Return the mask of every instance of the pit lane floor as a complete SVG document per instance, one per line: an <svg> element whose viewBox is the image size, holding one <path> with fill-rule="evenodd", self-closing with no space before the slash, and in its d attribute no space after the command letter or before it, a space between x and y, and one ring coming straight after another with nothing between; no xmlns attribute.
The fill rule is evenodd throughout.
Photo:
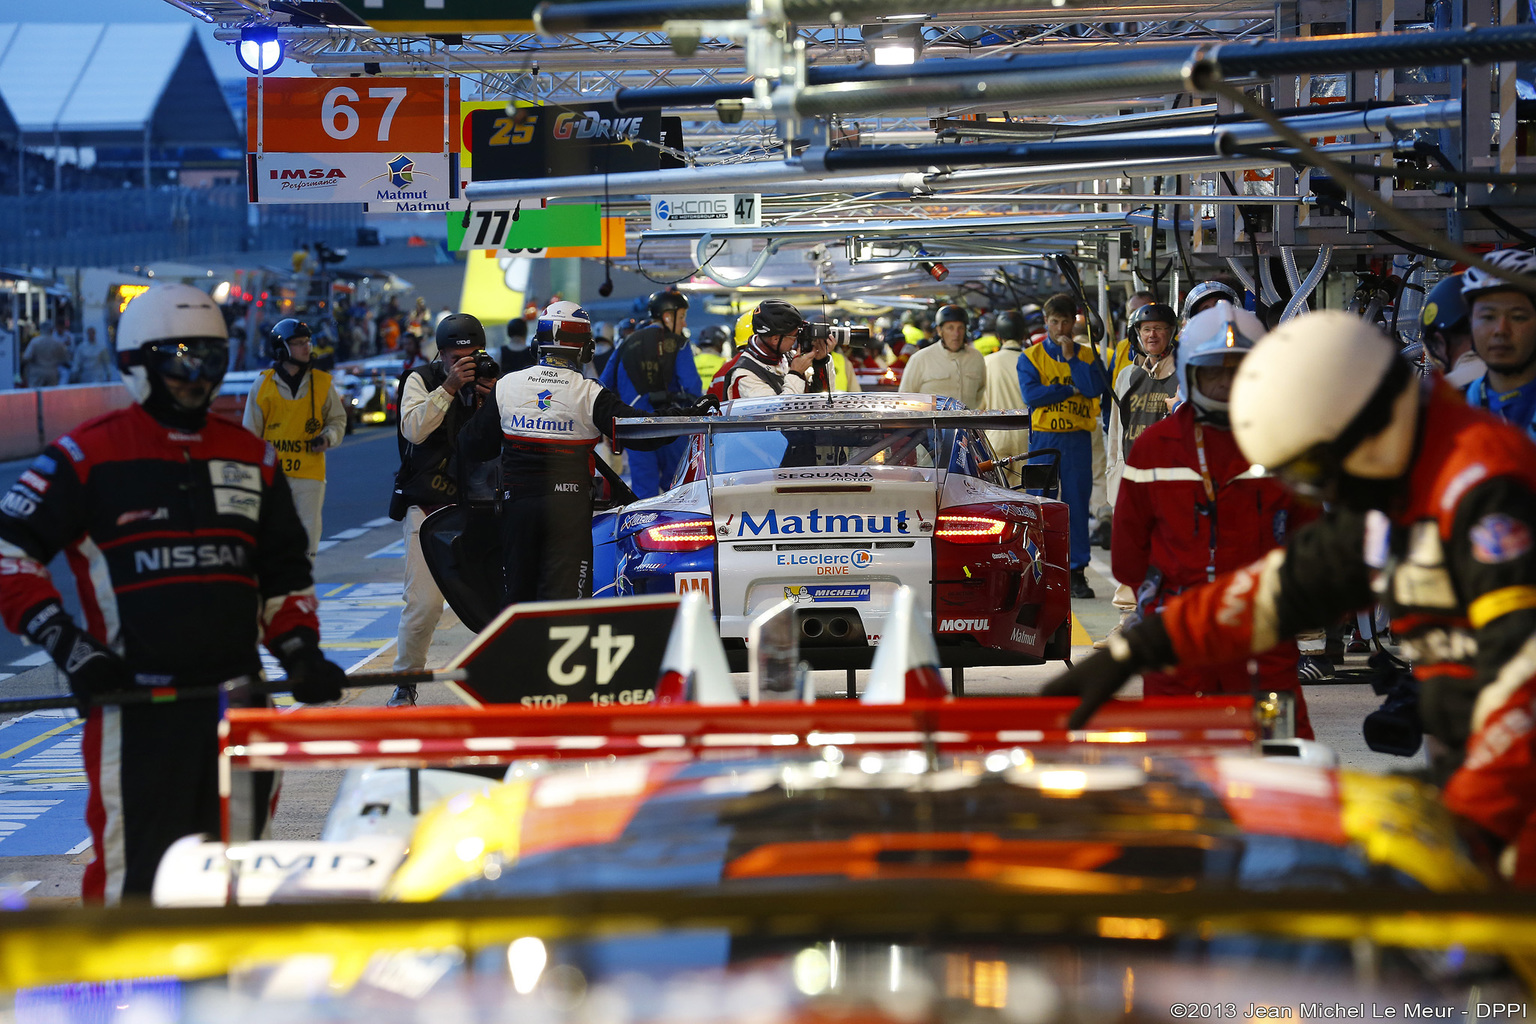
<svg viewBox="0 0 1536 1024"><path fill-rule="evenodd" d="M400 608L403 545L399 526L384 515L397 458L393 429L371 429L357 432L330 456L322 543L316 573L324 647L349 673L390 669ZM83 815L86 787L79 751L79 719L70 711L0 716L0 889L24 890L26 899L40 905L78 903L81 872L91 857ZM1318 738L1337 750L1344 764L1379 772L1417 768L1423 761L1376 754L1365 747L1359 732L1360 719L1380 702L1367 685L1353 684L1308 686L1305 691ZM333 771L287 772L272 831L275 839L307 839L319 836L342 773ZM63 680L41 652L0 631L0 698L66 692ZM1091 655L1090 638L1102 637L1118 619L1109 599L1106 552L1096 551L1088 574L1098 597L1075 603L1074 659ZM965 671L965 693L974 696L1033 694L1063 668L1059 663L1032 667L971 668ZM445 664L472 636L451 611L445 611L429 653L429 668ZM819 697L843 700L844 672L814 672ZM361 706L382 706L390 691L375 688L349 690L344 700ZM420 691L421 704L452 704L454 697L445 685L426 685ZM61 557L50 566L72 610L76 610L72 584ZM7 490L28 464L24 461L0 465L0 491ZM1124 695L1140 696L1140 683L1132 683ZM745 695L745 674L736 674L737 688ZM869 673L859 672L860 686Z"/></svg>

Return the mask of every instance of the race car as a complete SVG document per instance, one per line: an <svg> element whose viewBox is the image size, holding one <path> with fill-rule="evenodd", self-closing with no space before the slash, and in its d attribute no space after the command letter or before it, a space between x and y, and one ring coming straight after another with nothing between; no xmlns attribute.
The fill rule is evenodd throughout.
<svg viewBox="0 0 1536 1024"><path fill-rule="evenodd" d="M692 433L673 486L662 494L596 514L594 521L594 596L703 591L715 606L721 635L738 666L752 620L783 600L797 601L801 654L814 668L865 668L882 635L892 593L902 584L922 594L945 666L1029 664L1068 657L1070 650L1068 515L1065 503L1009 489L981 429L1006 414L971 413L953 399L928 395L838 393L735 400L722 405L721 416L686 420L620 421L619 437Z"/></svg>

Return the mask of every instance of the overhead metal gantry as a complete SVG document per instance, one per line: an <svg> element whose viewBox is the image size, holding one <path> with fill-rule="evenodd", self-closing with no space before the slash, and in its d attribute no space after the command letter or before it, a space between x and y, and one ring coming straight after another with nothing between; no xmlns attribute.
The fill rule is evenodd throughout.
<svg viewBox="0 0 1536 1024"><path fill-rule="evenodd" d="M1443 252L1426 238L1474 245L1536 239L1536 212L1519 199L1536 167L1522 152L1517 66L1536 46L1509 0L1311 0L1141 3L924 0L613 0L545 5L541 33L403 35L287 14L305 3L272 6L264 0L167 0L219 26L218 37L233 40L250 24L275 26L293 58L325 77L458 74L469 95L567 106L611 99L624 108L658 107L682 117L688 166L674 171L471 184L471 200L601 198L631 219L629 265L662 280L692 276L701 287L720 288L758 266L759 279L832 292L932 293L949 287L918 269L923 260L950 259L964 277L1028 279L1046 252L1068 250L1104 280L1134 283L1221 270L1238 274L1269 301L1282 300L1326 246L1334 268L1354 266L1358 254ZM715 231L708 239L648 232L647 195L666 192L762 192L765 233ZM919 62L903 69L871 65L861 25L920 25L923 38ZM1275 111L1289 139L1260 119ZM1320 172L1317 153L1338 173Z"/></svg>

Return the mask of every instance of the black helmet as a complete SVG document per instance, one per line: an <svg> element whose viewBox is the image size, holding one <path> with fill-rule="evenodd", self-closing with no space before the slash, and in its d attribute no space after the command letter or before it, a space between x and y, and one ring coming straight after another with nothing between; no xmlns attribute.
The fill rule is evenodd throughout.
<svg viewBox="0 0 1536 1024"><path fill-rule="evenodd" d="M313 334L307 323L295 318L287 318L278 322L271 330L268 337L269 356L273 362L293 361L289 347L290 343L308 341Z"/></svg>
<svg viewBox="0 0 1536 1024"><path fill-rule="evenodd" d="M464 313L456 313L445 316L437 326L435 337L439 355L446 349L453 347L470 346L476 349L484 349L486 345L484 328L481 323L475 316Z"/></svg>
<svg viewBox="0 0 1536 1024"><path fill-rule="evenodd" d="M998 338L1003 342L1024 340L1026 326L1023 314L1017 310L1005 310L996 315L994 330Z"/></svg>
<svg viewBox="0 0 1536 1024"><path fill-rule="evenodd" d="M722 325L715 324L704 327L700 333L697 343L702 347L723 348L726 342L731 340L731 331Z"/></svg>
<svg viewBox="0 0 1536 1024"><path fill-rule="evenodd" d="M658 320L664 312L689 309L689 304L687 298L679 292L672 290L665 290L654 293L650 296L648 306L649 314L653 319Z"/></svg>
<svg viewBox="0 0 1536 1024"><path fill-rule="evenodd" d="M1140 344L1139 325L1148 322L1158 322L1168 324L1172 333L1170 337L1170 352L1176 341L1178 326L1178 315L1172 307L1162 303L1150 303L1137 308L1130 316L1127 323L1127 339L1132 349L1139 354L1145 354Z"/></svg>
<svg viewBox="0 0 1536 1024"><path fill-rule="evenodd" d="M979 317L977 323L977 329L982 334L995 333L997 316L992 313L986 313Z"/></svg>
<svg viewBox="0 0 1536 1024"><path fill-rule="evenodd" d="M1019 311L1026 332L1035 329L1045 329L1045 319L1043 311L1039 304L1027 303Z"/></svg>
<svg viewBox="0 0 1536 1024"><path fill-rule="evenodd" d="M1467 304L1462 296L1463 278L1460 273L1443 279L1426 294L1421 314L1421 323L1426 333L1459 333L1466 330L1469 311Z"/></svg>
<svg viewBox="0 0 1536 1024"><path fill-rule="evenodd" d="M757 305L752 314L752 331L754 335L784 335L796 332L805 321L797 307L784 300L764 300Z"/></svg>
<svg viewBox="0 0 1536 1024"><path fill-rule="evenodd" d="M963 324L968 324L968 317L964 308L955 304L947 304L939 308L935 320L936 325L951 322L957 322Z"/></svg>

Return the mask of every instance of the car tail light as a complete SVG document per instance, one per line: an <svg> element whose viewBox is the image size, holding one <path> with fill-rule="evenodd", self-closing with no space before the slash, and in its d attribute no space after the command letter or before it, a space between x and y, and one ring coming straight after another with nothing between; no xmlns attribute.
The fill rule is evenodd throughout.
<svg viewBox="0 0 1536 1024"><path fill-rule="evenodd" d="M703 519L659 524L641 530L635 536L636 544L643 550L684 552L701 550L714 544L716 538L712 521Z"/></svg>
<svg viewBox="0 0 1536 1024"><path fill-rule="evenodd" d="M938 515L934 536L954 543L967 544L999 544L1011 540L1017 528L1015 523L989 516L942 513Z"/></svg>

